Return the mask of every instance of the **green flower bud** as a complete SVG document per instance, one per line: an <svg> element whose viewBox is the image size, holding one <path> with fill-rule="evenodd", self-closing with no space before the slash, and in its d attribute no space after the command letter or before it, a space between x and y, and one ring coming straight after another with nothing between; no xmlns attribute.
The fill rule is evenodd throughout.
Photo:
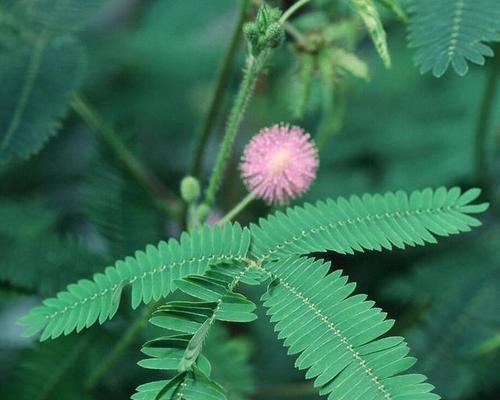
<svg viewBox="0 0 500 400"><path fill-rule="evenodd" d="M271 23L272 22L278 22L282 15L282 11L278 8L270 8L268 12L268 17Z"/></svg>
<svg viewBox="0 0 500 400"><path fill-rule="evenodd" d="M265 4L263 4L259 9L256 18L256 24L257 28L261 31L265 31L267 27L269 22L269 17L268 19L270 7Z"/></svg>
<svg viewBox="0 0 500 400"><path fill-rule="evenodd" d="M275 48L277 47L283 42L284 38L284 32L283 28L280 23L275 22L275 23L270 24L267 29L265 35L266 45L271 48Z"/></svg>
<svg viewBox="0 0 500 400"><path fill-rule="evenodd" d="M245 36L249 43L253 46L257 45L259 37L259 32L257 27L255 23L253 22L249 22L243 25L243 32Z"/></svg>
<svg viewBox="0 0 500 400"><path fill-rule="evenodd" d="M207 204L203 203L197 209L198 219L202 222L206 221L210 213L211 209Z"/></svg>
<svg viewBox="0 0 500 400"><path fill-rule="evenodd" d="M187 203L191 203L195 201L199 198L201 192L199 183L197 179L191 176L187 176L182 179L180 186L180 190L183 200Z"/></svg>

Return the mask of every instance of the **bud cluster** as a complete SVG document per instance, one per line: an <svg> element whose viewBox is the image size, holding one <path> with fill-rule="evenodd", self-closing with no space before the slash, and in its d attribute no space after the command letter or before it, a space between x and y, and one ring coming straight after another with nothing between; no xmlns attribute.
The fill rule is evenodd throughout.
<svg viewBox="0 0 500 400"><path fill-rule="evenodd" d="M279 21L282 13L280 9L270 7L265 4L260 7L255 21L246 23L243 28L244 35L249 43L252 54L256 56L266 49L270 49L278 47L282 42L284 38L284 31L282 25Z"/></svg>

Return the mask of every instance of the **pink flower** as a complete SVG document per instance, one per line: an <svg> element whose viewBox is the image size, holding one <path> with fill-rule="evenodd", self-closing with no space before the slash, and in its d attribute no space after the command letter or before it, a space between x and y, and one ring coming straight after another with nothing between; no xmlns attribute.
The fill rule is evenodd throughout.
<svg viewBox="0 0 500 400"><path fill-rule="evenodd" d="M319 163L317 150L309 135L300 127L285 125L276 125L270 128L264 128L256 135L246 147L242 158L241 169L242 177L248 190L269 203L284 203L301 195L308 190L309 186L315 178Z"/></svg>

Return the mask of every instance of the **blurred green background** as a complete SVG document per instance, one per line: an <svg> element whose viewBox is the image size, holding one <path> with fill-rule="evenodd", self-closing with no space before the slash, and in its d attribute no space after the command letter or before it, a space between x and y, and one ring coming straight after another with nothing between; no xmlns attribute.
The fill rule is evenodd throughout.
<svg viewBox="0 0 500 400"><path fill-rule="evenodd" d="M82 278L150 243L179 234L179 224L156 209L142 187L128 175L113 153L74 112L69 111L57 135L31 160L0 165L0 398L5 399L127 399L137 385L151 380L152 375L137 366L141 337L92 393L82 386L93 365L98 364L136 316L124 305L117 319L88 333L38 345L33 339L24 339L15 321L44 296L52 295L70 282ZM142 162L174 193L191 164L196 136L207 111L217 74L238 17L238 2L232 0L92 1L97 4L88 25L77 33L84 55L82 94ZM451 72L440 79L420 74L412 62L413 51L407 48L405 26L385 14L393 68L385 69L368 38L361 33L355 51L369 66L370 81L345 78L345 114L340 127L322 149L319 175L309 193L297 203L353 194L457 185L466 188L478 185L475 154L476 132L481 104L492 60L484 67L472 66L469 74L462 78ZM343 269L358 285L359 292L367 293L397 321L393 333L404 334L418 360L415 370L426 374L445 399L500 399L500 309L498 305L500 269L499 172L500 96L496 96L487 153L491 175L484 198L493 205L483 218L484 226L472 233L443 240L440 245L381 254L369 253L353 256L326 255L336 267ZM321 128L324 81L318 80L311 87L309 107L302 118L293 118L293 102L296 97L297 55L288 40L272 57L268 73L260 79L238 136L217 208L222 214L246 194L238 174L238 163L243 147L260 128L284 121L299 124L314 136ZM207 349L216 357L225 342L240 359L235 366L220 365L220 375L236 369L242 373L224 377L254 392L241 398L266 399L318 399L278 342L265 314L248 326L232 326ZM240 78L246 49L242 39L203 162L202 177L204 185L214 163L229 107ZM253 221L271 211L263 203L255 203L240 216L242 223ZM316 1L314 9L331 12L325 1ZM253 365L252 373L244 367L247 357ZM10 7L15 2L3 0L3 6ZM145 330L145 338L155 333ZM249 293L255 299L261 292Z"/></svg>

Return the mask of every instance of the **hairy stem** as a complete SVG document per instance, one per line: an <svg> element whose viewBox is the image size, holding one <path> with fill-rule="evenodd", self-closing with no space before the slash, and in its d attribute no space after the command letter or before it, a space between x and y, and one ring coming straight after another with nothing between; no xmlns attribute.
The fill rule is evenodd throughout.
<svg viewBox="0 0 500 400"><path fill-rule="evenodd" d="M231 66L237 53L240 38L248 4L248 0L241 0L239 16L230 40L229 47L228 47L218 74L217 82L214 88L207 113L200 131L196 139L194 154L191 167L191 175L198 176L200 172L204 151L216 118L219 113L225 88L229 79L230 75Z"/></svg>
<svg viewBox="0 0 500 400"><path fill-rule="evenodd" d="M179 202L173 194L162 184L160 180L149 171L143 165L126 146L114 130L104 123L97 114L80 96L76 95L73 100L72 105L73 110L91 127L112 150L130 174L150 195L158 208L169 216L177 214L180 206Z"/></svg>
<svg viewBox="0 0 500 400"><path fill-rule="evenodd" d="M264 50L259 56L255 57L249 55L247 59L247 65L244 71L244 76L229 116L223 140L205 196L205 202L209 207L213 206L229 158L234 141L253 90L256 80L264 65L269 52Z"/></svg>
<svg viewBox="0 0 500 400"><path fill-rule="evenodd" d="M488 134L491 129L492 117L498 82L498 78L500 74L500 45L497 44L494 49L496 55L494 59L491 63L486 81L480 108L476 128L475 156L476 170L476 179L483 188L487 189L491 179L488 162Z"/></svg>

